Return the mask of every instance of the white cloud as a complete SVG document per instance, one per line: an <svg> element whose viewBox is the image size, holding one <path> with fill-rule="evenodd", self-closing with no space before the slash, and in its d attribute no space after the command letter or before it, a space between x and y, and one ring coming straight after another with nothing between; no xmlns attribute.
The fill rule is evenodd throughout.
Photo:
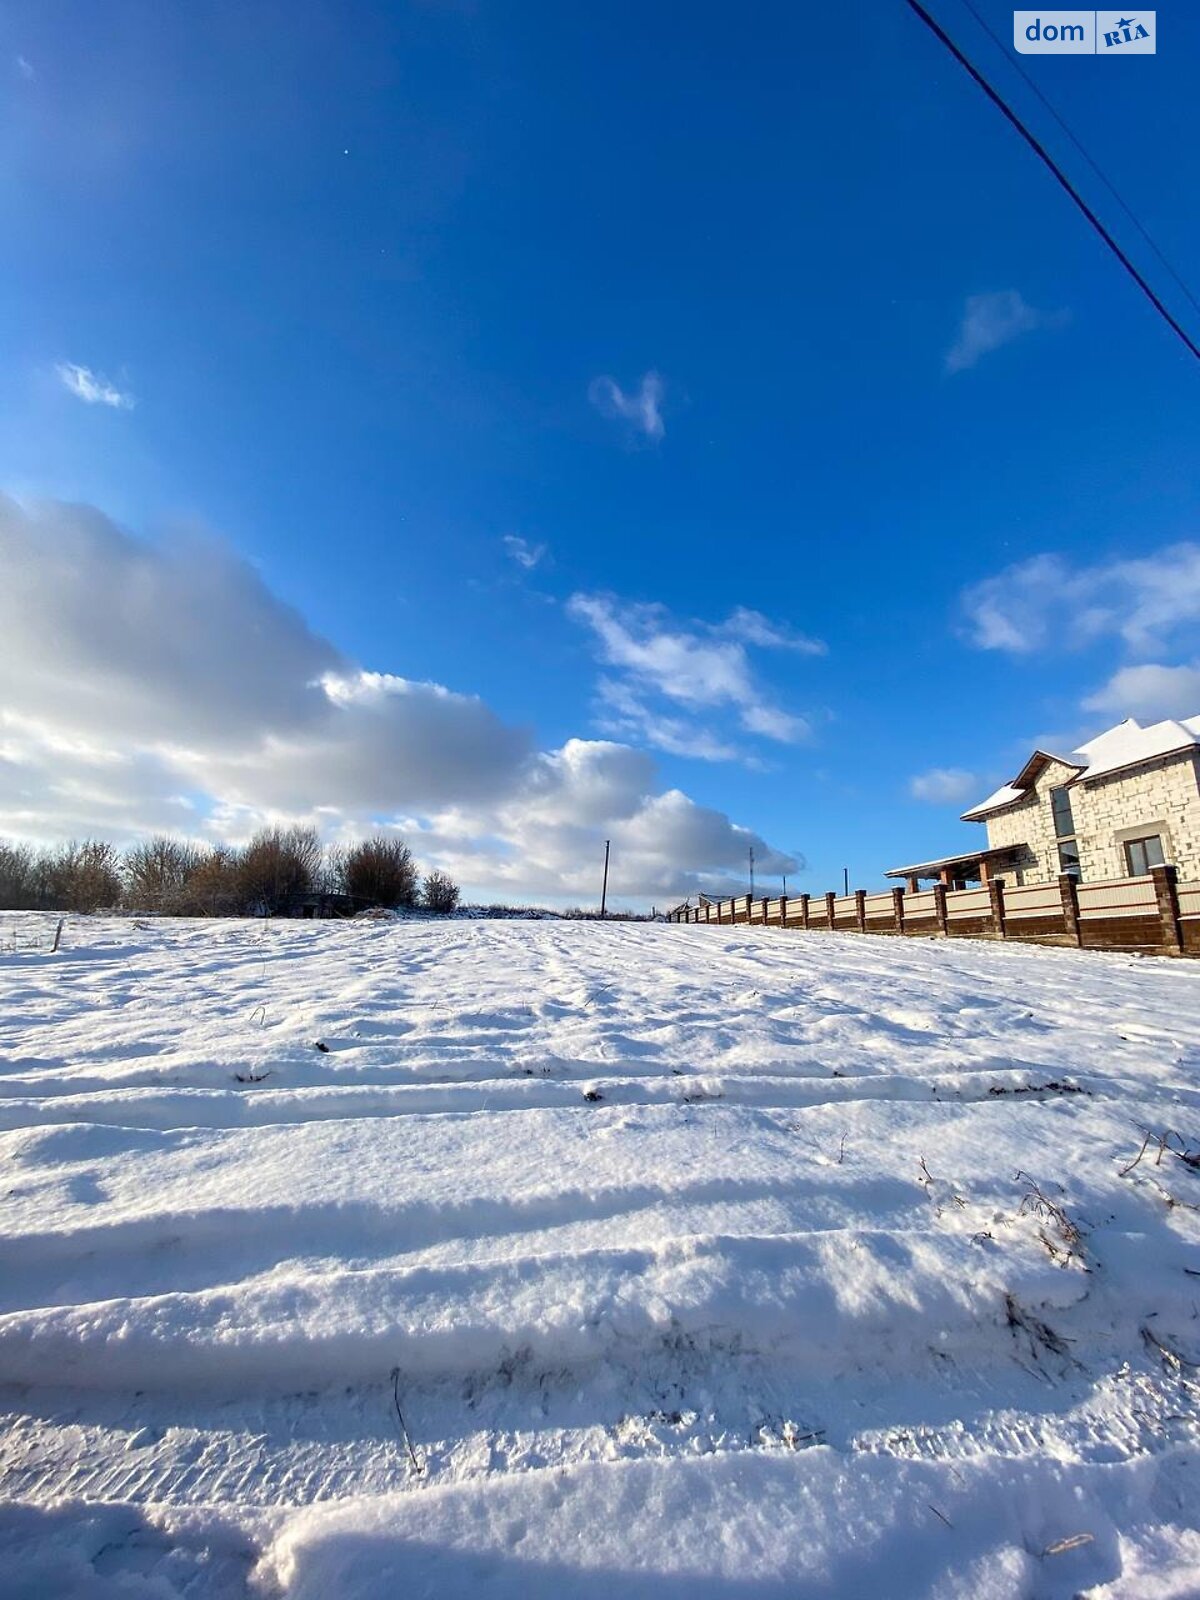
<svg viewBox="0 0 1200 1600"><path fill-rule="evenodd" d="M1163 548L1144 557L1073 566L1060 555L1042 554L1015 565L967 589L961 597L968 639L980 648L1027 652L1052 646L1078 647L1108 636L1118 638L1135 654L1156 653L1177 630L1200 622L1200 545L1185 542Z"/></svg>
<svg viewBox="0 0 1200 1600"><path fill-rule="evenodd" d="M949 805L958 805L972 798L979 789L979 781L972 772L956 768L934 768L910 778L909 791L913 798L930 803Z"/></svg>
<svg viewBox="0 0 1200 1600"><path fill-rule="evenodd" d="M605 418L624 420L645 437L656 442L665 435L665 426L661 409L664 392L663 380L657 372L651 371L644 374L636 391L626 393L611 376L596 377L589 386L589 400Z"/></svg>
<svg viewBox="0 0 1200 1600"><path fill-rule="evenodd" d="M827 647L823 641L793 631L785 625L775 623L756 610L738 606L725 621L714 631L759 647L784 649L818 657L827 653Z"/></svg>
<svg viewBox="0 0 1200 1600"><path fill-rule="evenodd" d="M589 627L599 642L601 662L624 675L606 680L603 695L609 706L624 707L629 727L639 723L643 734L664 749L716 760L737 753L705 728L691 730L676 718L661 719L646 709L646 695L655 695L693 712L732 708L742 730L783 743L797 743L811 732L808 722L774 706L756 682L742 639L728 636L729 624L688 628L672 621L662 605L623 604L611 596L577 593L568 600L567 613ZM766 624L759 614L742 610L733 617L753 617Z"/></svg>
<svg viewBox="0 0 1200 1600"><path fill-rule="evenodd" d="M506 535L503 541L507 554L512 561L526 570L533 570L540 564L547 554L547 547L544 543L533 545L520 536Z"/></svg>
<svg viewBox="0 0 1200 1600"><path fill-rule="evenodd" d="M1030 307L1016 290L970 295L966 301L957 338L945 356L945 371L951 374L972 368L985 355L1011 342L1023 334L1045 326L1056 325L1062 321L1061 313L1047 314Z"/></svg>
<svg viewBox="0 0 1200 1600"><path fill-rule="evenodd" d="M652 757L625 744L572 739L556 751L538 751L528 731L506 724L478 697L392 674L365 670L312 630L242 558L218 544L193 538L156 546L134 538L92 508L49 503L28 509L0 496L0 836L55 838L97 831L120 840L157 829L240 838L267 819L309 820L335 836L401 824L422 859L448 867L475 893L593 899L604 838L614 839L613 893L657 899L723 885L751 842L763 863L788 861L765 841L675 792L659 793Z"/></svg>
<svg viewBox="0 0 1200 1600"><path fill-rule="evenodd" d="M120 390L108 381L86 367L72 363L59 363L56 367L57 376L66 388L78 398L89 404L99 404L116 409L133 409L135 402L133 396Z"/></svg>
<svg viewBox="0 0 1200 1600"><path fill-rule="evenodd" d="M15 63L19 74L27 83L36 80L36 73L32 64L25 56L18 54L15 58Z"/></svg>
<svg viewBox="0 0 1200 1600"><path fill-rule="evenodd" d="M1119 719L1132 716L1145 723L1168 718L1182 718L1200 715L1200 661L1182 665L1145 664L1125 667L1117 671L1102 688L1083 701L1084 710L1104 713Z"/></svg>

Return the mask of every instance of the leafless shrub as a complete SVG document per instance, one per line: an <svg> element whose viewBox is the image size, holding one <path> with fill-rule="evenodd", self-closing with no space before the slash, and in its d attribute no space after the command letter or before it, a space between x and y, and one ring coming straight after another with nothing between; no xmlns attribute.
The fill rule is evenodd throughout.
<svg viewBox="0 0 1200 1600"><path fill-rule="evenodd" d="M427 874L424 880L422 897L425 909L440 914L451 914L458 905L460 891L447 874L435 868Z"/></svg>
<svg viewBox="0 0 1200 1600"><path fill-rule="evenodd" d="M241 862L238 852L224 845L217 845L200 854L180 894L177 909L180 915L203 916L227 916L240 914L244 910Z"/></svg>
<svg viewBox="0 0 1200 1600"><path fill-rule="evenodd" d="M377 836L359 842L348 848L340 860L340 888L360 902L389 908L415 906L417 898L417 873L409 847L398 837Z"/></svg>
<svg viewBox="0 0 1200 1600"><path fill-rule="evenodd" d="M276 827L261 830L254 836L241 854L239 874L244 909L266 915L283 910L291 898L308 893L312 888L322 860L321 844L315 829L297 826L286 828Z"/></svg>
<svg viewBox="0 0 1200 1600"><path fill-rule="evenodd" d="M40 896L41 887L38 856L29 846L13 845L0 842L0 910L38 909L42 903Z"/></svg>
<svg viewBox="0 0 1200 1600"><path fill-rule="evenodd" d="M47 861L49 904L56 909L85 912L116 906L121 899L121 881L118 871L119 859L113 846L109 842L90 839L61 845Z"/></svg>
<svg viewBox="0 0 1200 1600"><path fill-rule="evenodd" d="M125 904L134 910L176 913L184 903L190 879L204 858L199 848L191 843L165 836L159 836L128 849L122 859L121 869L125 885Z"/></svg>

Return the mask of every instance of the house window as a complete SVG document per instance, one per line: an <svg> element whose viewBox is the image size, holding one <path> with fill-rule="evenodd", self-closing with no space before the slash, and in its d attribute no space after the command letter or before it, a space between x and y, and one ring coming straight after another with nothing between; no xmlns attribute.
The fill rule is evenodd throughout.
<svg viewBox="0 0 1200 1600"><path fill-rule="evenodd" d="M1125 851L1128 871L1131 876L1145 876L1153 866L1163 865L1165 860L1162 844L1161 836L1156 835L1140 839L1125 841Z"/></svg>
<svg viewBox="0 0 1200 1600"><path fill-rule="evenodd" d="M1073 877L1076 881L1080 881L1082 876L1078 848L1074 840L1064 840L1059 843L1058 850L1059 865L1060 873L1067 874Z"/></svg>
<svg viewBox="0 0 1200 1600"><path fill-rule="evenodd" d="M1075 834L1070 794L1065 787L1051 789L1050 796L1055 833L1058 838L1073 838Z"/></svg>

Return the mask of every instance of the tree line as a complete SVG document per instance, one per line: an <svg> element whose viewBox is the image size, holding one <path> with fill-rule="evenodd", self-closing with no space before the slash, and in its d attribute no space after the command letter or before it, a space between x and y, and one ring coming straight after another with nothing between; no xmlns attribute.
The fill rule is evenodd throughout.
<svg viewBox="0 0 1200 1600"><path fill-rule="evenodd" d="M434 868L422 877L407 845L395 837L379 836L345 846L323 846L315 830L303 827L261 829L245 846L201 845L161 835L120 852L107 841L88 839L43 849L0 841L0 909L40 909L82 912L111 909L185 916L273 915L285 911L313 892L346 896L355 910L370 907L421 909L446 915L458 906L459 889L446 874Z"/></svg>

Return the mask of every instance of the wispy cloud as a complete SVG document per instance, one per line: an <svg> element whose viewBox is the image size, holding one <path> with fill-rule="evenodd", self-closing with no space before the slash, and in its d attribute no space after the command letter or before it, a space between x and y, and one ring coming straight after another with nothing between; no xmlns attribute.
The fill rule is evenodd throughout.
<svg viewBox="0 0 1200 1600"><path fill-rule="evenodd" d="M827 646L823 641L794 631L785 625L773 622L759 611L740 606L733 611L728 619L714 629L716 633L764 648L774 648L795 651L804 655L820 656L827 653Z"/></svg>
<svg viewBox="0 0 1200 1600"><path fill-rule="evenodd" d="M533 570L541 563L548 553L548 547L543 543L532 545L522 537L514 535L506 535L503 541L507 555L514 563L527 570Z"/></svg>
<svg viewBox="0 0 1200 1600"><path fill-rule="evenodd" d="M733 761L742 758L743 752L734 744L693 720L652 710L643 697L627 682L603 676L597 686L599 716L596 722L600 731L625 738L629 738L669 754L713 762Z"/></svg>
<svg viewBox="0 0 1200 1600"><path fill-rule="evenodd" d="M933 768L923 773L915 775L909 780L909 791L913 798L935 804L959 805L973 797L980 785L975 775L967 770L955 768Z"/></svg>
<svg viewBox="0 0 1200 1600"><path fill-rule="evenodd" d="M1022 653L1053 647L1081 647L1107 636L1117 638L1135 654L1155 654L1176 631L1200 624L1200 544L1183 542L1138 558L1074 565L1059 554L1040 554L967 588L960 599L967 637L976 647Z"/></svg>
<svg viewBox="0 0 1200 1600"><path fill-rule="evenodd" d="M24 55L18 54L15 58L15 64L18 72L25 81L30 82L36 80L36 73L32 64Z"/></svg>
<svg viewBox="0 0 1200 1600"><path fill-rule="evenodd" d="M1045 313L1030 306L1017 290L968 296L957 336L945 358L945 370L949 375L973 368L981 358L1027 333L1042 327L1060 325L1064 319L1063 312Z"/></svg>
<svg viewBox="0 0 1200 1600"><path fill-rule="evenodd" d="M600 413L611 420L624 420L637 432L654 442L660 441L666 432L661 408L664 395L664 384L659 374L652 370L644 374L636 391L627 392L611 377L606 375L595 378L589 386L589 399Z"/></svg>
<svg viewBox="0 0 1200 1600"><path fill-rule="evenodd" d="M608 708L623 717L626 730L637 729L657 747L710 759L730 759L742 754L729 740L703 725L680 720L677 708L693 713L732 711L741 730L780 743L798 743L811 732L808 721L776 706L755 679L743 639L729 635L730 620L716 625L678 623L661 605L625 604L610 595L574 594L567 603L568 615L590 627L599 645L600 660L621 675L605 679L601 697ZM757 614L743 609L732 616L759 618L776 648L785 637ZM654 696L669 703L674 709L665 715L650 704Z"/></svg>
<svg viewBox="0 0 1200 1600"><path fill-rule="evenodd" d="M72 363L57 363L56 373L63 385L78 398L88 404L99 404L116 409L133 409L136 400L130 393L121 390L88 367Z"/></svg>

